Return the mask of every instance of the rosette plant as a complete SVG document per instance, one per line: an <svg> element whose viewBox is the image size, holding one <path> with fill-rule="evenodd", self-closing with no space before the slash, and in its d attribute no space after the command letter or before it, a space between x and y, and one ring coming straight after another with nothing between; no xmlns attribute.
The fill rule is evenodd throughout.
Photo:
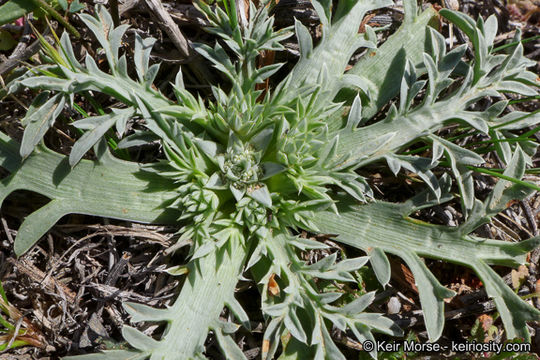
<svg viewBox="0 0 540 360"><path fill-rule="evenodd" d="M329 1L312 1L321 21L322 37L316 47L307 28L297 20L293 28L274 30L268 7L250 5L248 23L240 24L234 2L224 1L225 8L197 3L211 24L207 30L219 38L215 45L195 44L193 48L223 74L228 83L212 87L212 97L203 98L185 89L181 70L172 85L176 99L169 98L152 86L160 64L149 65L153 40L135 36L133 59L136 78L129 76L127 56L120 51L127 25L114 26L108 11L98 5L94 15L79 15L100 43L110 69L104 72L88 54L82 63L76 58L67 34L63 34L56 47L44 47L50 62L31 69L9 87L12 93L24 87L40 91L22 122L25 129L21 144L2 134L0 148L1 165L12 174L1 181L0 198L22 188L46 195L52 201L24 219L15 241L15 252L22 255L65 214L78 213L148 223L177 224L179 231L176 246L190 245L186 279L174 304L162 309L136 303L123 304L133 322L161 322L167 326L158 340L127 324L121 333L131 348L82 356L87 359L180 359L205 358L205 339L212 332L227 359L246 358L232 336L240 325L250 329L250 319L234 295L239 278L250 278L259 285L263 314L267 322L262 345L262 359L272 359L278 351L295 358L345 359L331 335L333 328L352 333L360 342L374 339L374 331L398 337L403 333L388 317L368 311L376 292L344 298L344 290L326 291L316 279L355 283L355 271L369 263L382 286L389 284L391 271L387 253L401 258L414 275L430 341L440 338L444 325L444 300L456 294L442 285L421 258L433 258L473 268L498 308L508 338L529 338L526 322L540 320L540 312L520 298L489 265L515 266L524 263L526 254L540 243L539 237L515 243L481 238L471 233L507 206L510 199L521 199L532 193L534 185L520 180L537 147L521 129L538 126L538 113L507 112L506 92L535 97L538 85L536 75L526 70L534 63L524 57L518 31L513 43L503 53L493 50L498 21L493 17L476 21L455 11L440 11L471 39L474 57L466 60L467 44L448 50L443 36L427 25L436 12L430 8L419 15L415 1L405 1L405 20L400 29L378 48L375 29L357 33L365 13L392 4L389 0L341 0L333 11ZM75 94L106 93L122 105L102 115L79 119L72 124L83 131L67 158L44 147L41 139L65 107L72 107ZM462 133L480 134L495 141L495 150L507 167L488 197L483 202L475 198L472 171L485 161L478 154L441 136L439 130L452 125ZM404 171L420 179L426 188L402 204L376 200L368 182L358 172L377 162L386 164L394 174ZM284 67L282 63L257 67L257 58L262 51L283 51L281 42L295 33L300 47L300 59L277 85L263 92L256 87ZM118 147L131 148L158 141L165 156L154 163L144 164L116 159L103 139L112 128L122 139ZM457 227L430 224L410 217L418 210L449 201L457 195L465 220ZM314 262L304 261L300 252L326 248L325 243L298 236L300 230L331 235L337 241L365 252L365 257L345 258L334 253ZM367 48L365 57L347 71L352 54ZM425 147L424 157L407 151L414 143ZM125 133L129 123L143 120L144 127ZM96 160L80 160L94 146ZM491 105L481 109L476 103L489 98ZM386 103L386 116L374 117ZM283 335L290 334L288 343L279 346ZM219 316L226 308L230 322Z"/></svg>

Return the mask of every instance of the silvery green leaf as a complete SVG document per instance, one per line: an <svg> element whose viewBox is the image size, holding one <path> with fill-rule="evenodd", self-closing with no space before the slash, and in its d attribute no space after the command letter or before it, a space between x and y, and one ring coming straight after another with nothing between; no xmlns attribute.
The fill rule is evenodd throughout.
<svg viewBox="0 0 540 360"><path fill-rule="evenodd" d="M316 11L320 19L324 31L326 32L330 24L331 12L332 3L328 0L315 0L312 5Z"/></svg>
<svg viewBox="0 0 540 360"><path fill-rule="evenodd" d="M312 271L317 270L324 271L329 269L333 266L335 262L337 257L337 253L331 253L333 254L324 257L320 260L313 264L306 267L307 270Z"/></svg>
<svg viewBox="0 0 540 360"><path fill-rule="evenodd" d="M490 131L488 125L485 120L478 116L474 113L471 113L463 111L457 115L458 118L464 121L474 128L486 134Z"/></svg>
<svg viewBox="0 0 540 360"><path fill-rule="evenodd" d="M312 52L313 48L313 44L310 32L302 23L295 18L295 32L298 39L298 42L300 49L301 56L305 58L310 56Z"/></svg>
<svg viewBox="0 0 540 360"><path fill-rule="evenodd" d="M321 293L317 294L317 296L319 300L322 304L329 304L335 301L340 298L343 294L344 293L334 292L331 292L327 293Z"/></svg>
<svg viewBox="0 0 540 360"><path fill-rule="evenodd" d="M122 303L124 309L131 317L131 322L152 321L166 321L170 320L175 315L168 309L157 309L147 305L129 302Z"/></svg>
<svg viewBox="0 0 540 360"><path fill-rule="evenodd" d="M265 152L269 144L272 139L274 132L274 127L272 126L268 126L255 135L254 137L250 139L250 143L259 151L263 153Z"/></svg>
<svg viewBox="0 0 540 360"><path fill-rule="evenodd" d="M433 28L429 28L429 40L428 45L430 45L430 52L433 60L437 62L441 61L446 53L446 43L443 35L433 29Z"/></svg>
<svg viewBox="0 0 540 360"><path fill-rule="evenodd" d="M240 201L244 196L246 192L246 190L245 188L239 189L234 186L233 184L229 185L229 189L233 195L235 197L236 201ZM264 194L257 194L260 195L263 199L264 202Z"/></svg>
<svg viewBox="0 0 540 360"><path fill-rule="evenodd" d="M214 159L218 154L222 152L222 150L220 146L215 142L207 140L203 140L196 138L194 142L203 153L207 155L210 159Z"/></svg>
<svg viewBox="0 0 540 360"><path fill-rule="evenodd" d="M433 135L431 137L433 141L439 143L448 154L452 156L457 163L465 165L476 165L484 163L484 159L479 155L472 151L465 148L459 146L443 138L437 137Z"/></svg>
<svg viewBox="0 0 540 360"><path fill-rule="evenodd" d="M140 82L143 83L147 77L147 74L150 56L151 51L156 39L152 38L148 38L142 39L136 32L135 39L134 62L138 77ZM177 77L175 84L181 84L183 85L183 81L181 81L181 71L179 71ZM179 83L178 76L180 76L180 81ZM184 88L182 86L179 88Z"/></svg>
<svg viewBox="0 0 540 360"><path fill-rule="evenodd" d="M260 180L265 180L269 178L286 170L287 168L284 166L280 164L272 162L265 162L260 165L262 167L263 171L263 176Z"/></svg>
<svg viewBox="0 0 540 360"><path fill-rule="evenodd" d="M441 143L439 142L434 141L432 145L432 156L431 165L436 166L438 163L438 161L442 156L444 154L444 150L445 150Z"/></svg>
<svg viewBox="0 0 540 360"><path fill-rule="evenodd" d="M158 73L160 66L160 64L154 64L150 66L144 78L145 84L149 87L152 85Z"/></svg>
<svg viewBox="0 0 540 360"><path fill-rule="evenodd" d="M217 319L214 324L210 327L213 329L220 329L223 333L228 335L236 333L240 327L240 326L234 323L228 321L224 321L220 319Z"/></svg>
<svg viewBox="0 0 540 360"><path fill-rule="evenodd" d="M237 320L241 322L244 327L249 330L251 330L251 327L250 323L249 318L245 311L239 302L233 297L232 299L226 302L226 305L231 311L234 315Z"/></svg>
<svg viewBox="0 0 540 360"><path fill-rule="evenodd" d="M474 202L474 187L472 175L472 170L468 169L465 165L476 165L481 164L485 161L478 154L454 144L444 139L432 135L434 147L444 149L446 156L450 163L454 175L461 193L461 199L463 208L466 213L473 208Z"/></svg>
<svg viewBox="0 0 540 360"><path fill-rule="evenodd" d="M213 174L212 174L205 185L206 188L211 189L222 190L226 188L226 184L222 181L221 177L217 172Z"/></svg>
<svg viewBox="0 0 540 360"><path fill-rule="evenodd" d="M119 149L124 149L132 147L137 147L151 144L151 143L159 140L160 138L155 134L138 130L134 130L136 131L132 134L123 138L117 145Z"/></svg>
<svg viewBox="0 0 540 360"><path fill-rule="evenodd" d="M344 74L341 79L341 86L344 87L359 90L369 95L369 90L370 84L368 80L363 77L353 74Z"/></svg>
<svg viewBox="0 0 540 360"><path fill-rule="evenodd" d="M149 354L144 352L135 351L129 350L106 350L100 353L72 356L63 357L62 360L143 360L148 358Z"/></svg>
<svg viewBox="0 0 540 360"><path fill-rule="evenodd" d="M68 35L66 31L64 31L60 39L61 53L61 55L64 59L67 62L73 67L80 70L82 67L81 65L74 54L73 48L70 40Z"/></svg>
<svg viewBox="0 0 540 360"><path fill-rule="evenodd" d="M175 75L175 80L174 85L176 89L181 90L185 90L185 87L183 77L182 69L180 68L178 71L176 77Z"/></svg>
<svg viewBox="0 0 540 360"><path fill-rule="evenodd" d="M264 333L263 341L270 345L267 347L263 346L262 350L261 355L262 360L268 360L273 359L275 353L280 343L279 338L282 332L282 320L279 318L273 318L268 325Z"/></svg>
<svg viewBox="0 0 540 360"><path fill-rule="evenodd" d="M407 22L411 22L415 20L417 16L418 10L418 6L416 1L412 0L404 0L403 2L403 6L405 14L405 21Z"/></svg>
<svg viewBox="0 0 540 360"><path fill-rule="evenodd" d="M285 63L276 63L274 64L268 65L261 68L257 70L254 74L253 79L254 83L261 83L265 80L270 77L278 71L284 64Z"/></svg>
<svg viewBox="0 0 540 360"><path fill-rule="evenodd" d="M127 67L127 60L125 55L123 55L119 58L117 66L119 76L126 78L129 78Z"/></svg>
<svg viewBox="0 0 540 360"><path fill-rule="evenodd" d="M499 179L489 196L487 200L487 209L489 212L496 213L504 209L509 201L515 198L514 190L518 190L524 186L519 184L515 184L511 186L509 180ZM526 166L523 151L518 147L503 173L503 175L513 178L521 179L525 171Z"/></svg>
<svg viewBox="0 0 540 360"><path fill-rule="evenodd" d="M104 50L109 64L113 72L116 67L118 56L118 51L121 41L123 35L129 26L127 25L121 25L116 28L114 28L111 16L102 5L97 5L95 9L97 16L97 18L87 14L80 14L79 16L81 19L94 34L96 38L100 43Z"/></svg>
<svg viewBox="0 0 540 360"><path fill-rule="evenodd" d="M194 50L204 57L209 60L213 63L215 68L222 72L229 77L230 80L234 82L235 78L234 74L235 70L234 66L224 50L217 42L214 49L204 44L193 44Z"/></svg>
<svg viewBox="0 0 540 360"><path fill-rule="evenodd" d="M488 46L492 46L497 33L498 27L498 23L497 19L495 15L490 15L484 24L484 34L487 47Z"/></svg>
<svg viewBox="0 0 540 360"><path fill-rule="evenodd" d="M460 62L467 48L468 47L464 44L453 49L447 54L442 58L438 64L438 70L441 78L447 78L453 72Z"/></svg>
<svg viewBox="0 0 540 360"><path fill-rule="evenodd" d="M37 76L25 79L24 79L19 83L25 87L34 88L38 88L43 90L47 90L64 92L68 92L73 83L71 79L54 78L46 76Z"/></svg>
<svg viewBox="0 0 540 360"><path fill-rule="evenodd" d="M516 130L528 127L529 126L534 126L540 122L540 112L532 113L527 113L518 111L514 111L507 114L502 117L495 119L497 123L496 130Z"/></svg>
<svg viewBox="0 0 540 360"><path fill-rule="evenodd" d="M501 81L498 85L498 90L504 92L511 92L519 94L526 96L533 96L537 95L537 91L530 86L521 82L517 81L505 80L507 81Z"/></svg>
<svg viewBox="0 0 540 360"><path fill-rule="evenodd" d="M295 237L291 239L290 238L288 242L299 249L304 251L308 250L321 249L325 249L330 248L326 244L306 238L300 237Z"/></svg>
<svg viewBox="0 0 540 360"><path fill-rule="evenodd" d="M324 317L328 320L330 320L333 325L338 329L342 331L346 331L347 325L346 319L339 313L328 312L324 312Z"/></svg>
<svg viewBox="0 0 540 360"><path fill-rule="evenodd" d="M369 253L370 258L370 262L377 278L381 285L385 286L389 283L391 276L391 268L389 260L384 251L379 248L373 248Z"/></svg>
<svg viewBox="0 0 540 360"><path fill-rule="evenodd" d="M112 57L117 63L118 59L118 52L121 45L123 35L130 26L126 24L123 24L109 31L108 35L108 39L110 43L110 50L112 54Z"/></svg>
<svg viewBox="0 0 540 360"><path fill-rule="evenodd" d="M189 272L188 268L184 265L175 265L177 266L173 266L166 269L164 271L170 275L175 276L181 276L185 275Z"/></svg>
<svg viewBox="0 0 540 360"><path fill-rule="evenodd" d="M354 99L353 103L349 112L349 114L347 120L347 128L351 131L355 129L357 127L363 124L367 119L362 120L362 106L361 101L359 95L357 95Z"/></svg>
<svg viewBox="0 0 540 360"><path fill-rule="evenodd" d="M214 333L215 333L220 347L222 351L225 358L229 359L248 360L244 354L233 339L228 335L224 335L220 329L216 329Z"/></svg>
<svg viewBox="0 0 540 360"><path fill-rule="evenodd" d="M23 158L29 156L32 152L37 144L41 141L48 129L52 127L56 119L61 112L65 103L65 96L62 94L56 94L46 101L49 94L45 92L38 96L32 104L22 122L25 126L25 129L19 152Z"/></svg>
<svg viewBox="0 0 540 360"><path fill-rule="evenodd" d="M307 337L300 320L294 307L291 307L287 313L284 319L284 324L285 326L295 338L302 342L307 342Z"/></svg>
<svg viewBox="0 0 540 360"><path fill-rule="evenodd" d="M323 341L318 344L315 359L320 360L326 359L341 360L347 360L340 351L334 342L328 330L324 324L322 324L321 329L322 337Z"/></svg>
<svg viewBox="0 0 540 360"><path fill-rule="evenodd" d="M372 313L365 313L358 314L355 318L357 324L365 324L370 328L375 329L379 332L387 335L400 337L403 336L403 331L390 319L385 317L380 314Z"/></svg>
<svg viewBox="0 0 540 360"><path fill-rule="evenodd" d="M76 141L69 156L69 163L71 166L75 166L88 150L98 142L113 125L120 123L119 127L125 127L125 122L135 113L131 108L126 110L113 110L111 114L104 115L102 116L90 117L74 122L73 125L78 128L90 130L82 134L81 138Z"/></svg>
<svg viewBox="0 0 540 360"><path fill-rule="evenodd" d="M213 240L209 239L205 241L204 241L202 245L196 246L195 250L192 256L192 260L193 260L204 257L216 249L216 245Z"/></svg>
<svg viewBox="0 0 540 360"><path fill-rule="evenodd" d="M354 335L360 343L362 343L367 340L371 341L373 344L377 343L371 332L371 328L365 325L359 321L355 321L350 328ZM374 359L378 359L377 354L377 346L374 346L373 350L369 352L370 356Z"/></svg>
<svg viewBox="0 0 540 360"><path fill-rule="evenodd" d="M159 346L159 343L155 340L136 329L132 327L128 326L123 326L122 331L122 335L127 342L136 349L144 351L151 351L155 349Z"/></svg>
<svg viewBox="0 0 540 360"><path fill-rule="evenodd" d="M340 308L339 312L349 316L353 316L358 314L362 312L372 303L375 298L375 291L372 291L361 296L355 299L349 303L344 306Z"/></svg>
<svg viewBox="0 0 540 360"><path fill-rule="evenodd" d="M357 258L346 259L341 261L336 264L335 269L336 271L349 272L355 271L359 269L367 263L370 258L371 257L365 256L361 257L357 257Z"/></svg>
<svg viewBox="0 0 540 360"><path fill-rule="evenodd" d="M284 303L278 303L268 306L263 306L263 310L265 314L275 317L283 315L286 310L287 312L288 306L288 304Z"/></svg>
<svg viewBox="0 0 540 360"><path fill-rule="evenodd" d="M440 197L441 193L440 185L437 179L430 169L432 165L430 160L428 159L413 156L401 155L395 155L391 156L387 155L385 157L390 168L394 174L398 173L401 167L418 175L429 187L437 197Z"/></svg>
<svg viewBox="0 0 540 360"><path fill-rule="evenodd" d="M263 257L263 251L265 248L265 246L263 242L259 242L259 243L255 249L252 253L245 267L246 271L252 267L260 261Z"/></svg>
<svg viewBox="0 0 540 360"><path fill-rule="evenodd" d="M453 297L455 292L443 287L418 256L411 252L404 251L402 257L410 268L414 276L416 285L419 289L419 295L430 340L434 341L440 337L444 326L444 299Z"/></svg>
<svg viewBox="0 0 540 360"><path fill-rule="evenodd" d="M265 183L256 189L252 191L248 191L247 194L252 198L264 206L268 208L272 207L272 199L269 191Z"/></svg>

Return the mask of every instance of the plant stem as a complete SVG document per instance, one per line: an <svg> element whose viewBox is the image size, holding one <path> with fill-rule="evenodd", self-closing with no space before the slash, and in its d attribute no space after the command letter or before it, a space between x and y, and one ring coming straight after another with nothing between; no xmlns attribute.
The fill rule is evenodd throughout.
<svg viewBox="0 0 540 360"><path fill-rule="evenodd" d="M486 174L512 182L516 184L522 185L538 191L540 191L540 187L536 185L519 179L502 174L499 173L495 171L489 170L485 168L471 166L467 166L468 169L478 172Z"/></svg>
<svg viewBox="0 0 540 360"><path fill-rule="evenodd" d="M43 8L46 12L54 18L60 23L71 33L77 38L81 37L80 33L68 22L52 7L44 1L42 0L32 0L36 6Z"/></svg>

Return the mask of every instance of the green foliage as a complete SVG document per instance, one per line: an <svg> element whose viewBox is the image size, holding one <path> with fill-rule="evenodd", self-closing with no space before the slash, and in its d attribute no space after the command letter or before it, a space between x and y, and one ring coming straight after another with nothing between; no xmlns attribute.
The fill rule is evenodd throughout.
<svg viewBox="0 0 540 360"><path fill-rule="evenodd" d="M33 329L28 330L26 327L27 323L23 321L23 315L13 306L9 302L3 287L0 282L0 353L6 350L29 345L36 346L41 346L40 339L33 331Z"/></svg>
<svg viewBox="0 0 540 360"><path fill-rule="evenodd" d="M55 48L44 47L52 62L33 69L10 86L12 93L22 87L41 90L22 121L25 130L21 145L0 133L0 158L11 175L1 181L0 200L19 188L34 191L51 198L49 203L26 218L15 240L15 252L22 255L64 214L79 213L136 221L177 224L179 244L191 243L189 263L177 268L188 276L174 305L162 310L139 304L123 304L133 321L165 322L166 330L158 341L127 325L121 334L134 350L113 350L81 357L85 359L176 359L203 358L205 339L211 330L226 358L246 358L231 336L240 326L219 319L225 306L240 324L249 329L249 318L233 294L239 277L249 276L260 284L263 313L268 322L264 336L262 359L273 359L285 334L291 336L283 348L284 358L345 359L330 334L333 328L351 332L358 341L374 340L374 332L400 337L403 333L389 318L366 311L376 295L372 291L351 299L336 287L326 287L316 280L356 283L355 273L369 262L382 287L391 280L388 253L401 257L415 275L430 341L438 340L444 328L444 299L455 295L438 281L420 258L427 257L472 267L495 302L509 338L529 338L526 322L540 319L540 312L519 298L489 265L514 266L525 262L525 254L539 245L540 237L513 244L476 237L472 232L506 207L509 200L523 198L532 192L523 182L510 183L507 179L521 179L537 144L527 141L500 142L497 150L507 169L485 202L475 198L471 168L485 161L474 152L436 135L443 126L456 123L500 140L514 139L516 131L539 123L538 115L503 113L509 102L500 100L484 111L471 110L471 105L483 98L499 98L507 91L530 97L536 95L536 76L525 69L534 64L525 58L519 40L505 55L492 51L497 25L494 17L476 22L457 12L440 11L470 37L476 55L472 62L464 61L465 44L447 52L444 37L426 26L434 10L418 15L414 1L406 1L406 20L401 29L377 50L373 29L357 34L364 13L391 4L384 0L341 1L334 14L328 1L313 1L324 27L321 41L315 48L307 29L297 21L294 27L300 46L300 59L286 78L265 94L255 87L280 70L282 63L256 67L257 56L264 50L282 51L281 41L293 35L291 28L274 31L268 8L251 5L248 26L239 26L234 2L224 1L225 10L202 3L197 4L210 22L209 31L220 39L215 45L197 44L194 48L230 81L227 87L212 86L212 99L201 99L185 89L181 71L173 83L174 101L152 87L160 66L149 62L154 40L135 36L134 63L137 79L129 77L127 58L119 51L127 25L114 26L110 14L98 5L95 16L79 15L100 43L110 71L103 71L89 55L80 63L65 32ZM124 105L72 123L83 132L67 158L46 148L40 142L65 107L74 107L74 95L100 91ZM403 170L418 175L426 189L403 203L376 201L366 180L355 170L384 160L395 175ZM410 218L412 212L451 200L451 173L457 186L466 221L458 227L436 226ZM301 259L300 251L326 248L324 244L294 235L300 229L337 235L337 241L365 251L366 256L344 259L333 253L312 264ZM113 158L102 138L113 128L121 139L119 148L135 147L158 140L164 151L164 159L144 165ZM386 61L378 65L365 59L346 73L351 55L360 48L368 48ZM431 150L431 159L403 153L410 144L422 142ZM367 124L377 110L397 94L399 104L391 104L385 119ZM143 120L145 129L126 135L129 121ZM413 48L396 50L396 44L407 44L411 33L418 37ZM449 174L435 175L441 158L445 158ZM97 161L80 160L94 146ZM336 100L343 97L350 107Z"/></svg>
<svg viewBox="0 0 540 360"><path fill-rule="evenodd" d="M76 37L81 37L77 30L66 21L56 10L56 9L60 8L70 13L74 13L84 9L84 5L78 0L74 0L70 4L65 0L9 0L0 6L0 25L6 24L14 21L32 12L34 12L35 17L43 16L43 14L51 16L61 23L62 25Z"/></svg>
<svg viewBox="0 0 540 360"><path fill-rule="evenodd" d="M34 10L35 6L34 2L31 0L11 0L0 6L0 25L12 22Z"/></svg>

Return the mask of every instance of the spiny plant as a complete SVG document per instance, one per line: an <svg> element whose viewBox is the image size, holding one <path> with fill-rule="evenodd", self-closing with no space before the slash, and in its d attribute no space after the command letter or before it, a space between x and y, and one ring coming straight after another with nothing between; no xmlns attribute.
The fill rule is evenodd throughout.
<svg viewBox="0 0 540 360"><path fill-rule="evenodd" d="M44 52L51 62L35 67L10 86L12 93L21 88L41 90L22 121L25 131L20 145L2 132L0 142L1 165L12 174L1 181L0 199L20 188L41 193L52 200L22 222L15 241L15 253L22 255L65 214L78 213L142 222L176 224L179 229L177 246L190 244L187 278L174 304L162 310L135 303L123 304L133 322L162 322L167 325L160 339L155 339L128 325L121 332L133 350L111 350L82 357L86 359L177 359L204 358L206 337L212 332L227 359L246 358L231 336L240 326L219 317L225 307L243 327L250 329L250 319L234 295L238 279L248 277L259 283L263 315L268 320L262 346L262 359L274 358L283 335L291 334L283 353L296 358L345 359L331 336L332 328L351 332L359 341L374 340L374 331L398 337L403 333L389 318L367 311L376 294L370 291L347 302L341 290L325 291L316 279L355 283L354 272L369 263L382 286L389 284L391 271L387 253L402 258L414 275L430 341L440 338L444 325L444 300L456 294L440 284L421 257L438 259L473 268L497 307L508 337L530 339L526 322L540 320L540 313L509 288L490 265L514 266L525 262L526 253L539 245L540 237L514 243L481 238L471 233L503 209L511 199L522 199L531 194L533 185L520 180L538 145L516 131L539 124L538 113L507 112L506 92L535 97L537 76L525 69L535 63L524 57L519 32L505 54L493 50L498 21L493 17L476 21L461 13L445 10L439 12L466 33L473 45L474 59L465 59L466 44L447 51L444 37L426 24L436 14L431 8L417 16L416 1L405 1L404 25L378 49L376 32L368 26L364 35L357 32L365 13L392 4L391 0L341 0L333 12L331 2L314 0L313 4L322 24L322 38L315 48L308 29L297 20L293 28L300 46L300 59L279 85L264 92L255 87L277 72L283 64L256 67L256 59L263 50L280 51L281 42L293 34L292 27L275 31L268 7L250 7L248 24L240 25L233 2L224 1L225 10L199 2L198 6L210 22L209 31L220 39L214 45L194 44L195 49L229 80L226 86L212 86L212 98L204 99L185 89L181 71L172 86L176 99L171 100L152 86L160 66L149 62L154 39L136 36L133 57L137 79L129 77L127 58L119 52L127 25L115 26L104 7L97 7L94 15L79 15L99 41L110 71L102 71L89 54L81 65L65 32L58 42L58 49L48 46ZM65 107L74 106L74 96L100 92L123 104L103 115L86 117L72 124L83 131L67 158L45 147L41 139ZM506 169L485 201L475 197L472 171L485 161L476 153L438 135L441 128L457 124L463 130L491 137ZM384 161L395 175L402 169L422 180L426 188L402 204L375 200L369 185L357 170ZM144 127L124 137L118 146L125 149L159 141L165 158L146 165L114 158L103 139L112 127L123 138L130 121L144 120ZM429 224L410 217L418 210L452 200L451 183L456 182L465 222L455 227ZM301 259L301 251L326 248L326 244L295 235L301 230L335 235L335 240L366 252L364 257L341 259L334 253L312 264ZM368 48L368 54L346 72L351 56L361 48ZM397 94L399 100L389 106L385 119L378 121L373 116ZM405 152L413 144L425 145L428 158ZM80 160L94 146L97 161ZM486 98L493 104L483 110L474 104Z"/></svg>

